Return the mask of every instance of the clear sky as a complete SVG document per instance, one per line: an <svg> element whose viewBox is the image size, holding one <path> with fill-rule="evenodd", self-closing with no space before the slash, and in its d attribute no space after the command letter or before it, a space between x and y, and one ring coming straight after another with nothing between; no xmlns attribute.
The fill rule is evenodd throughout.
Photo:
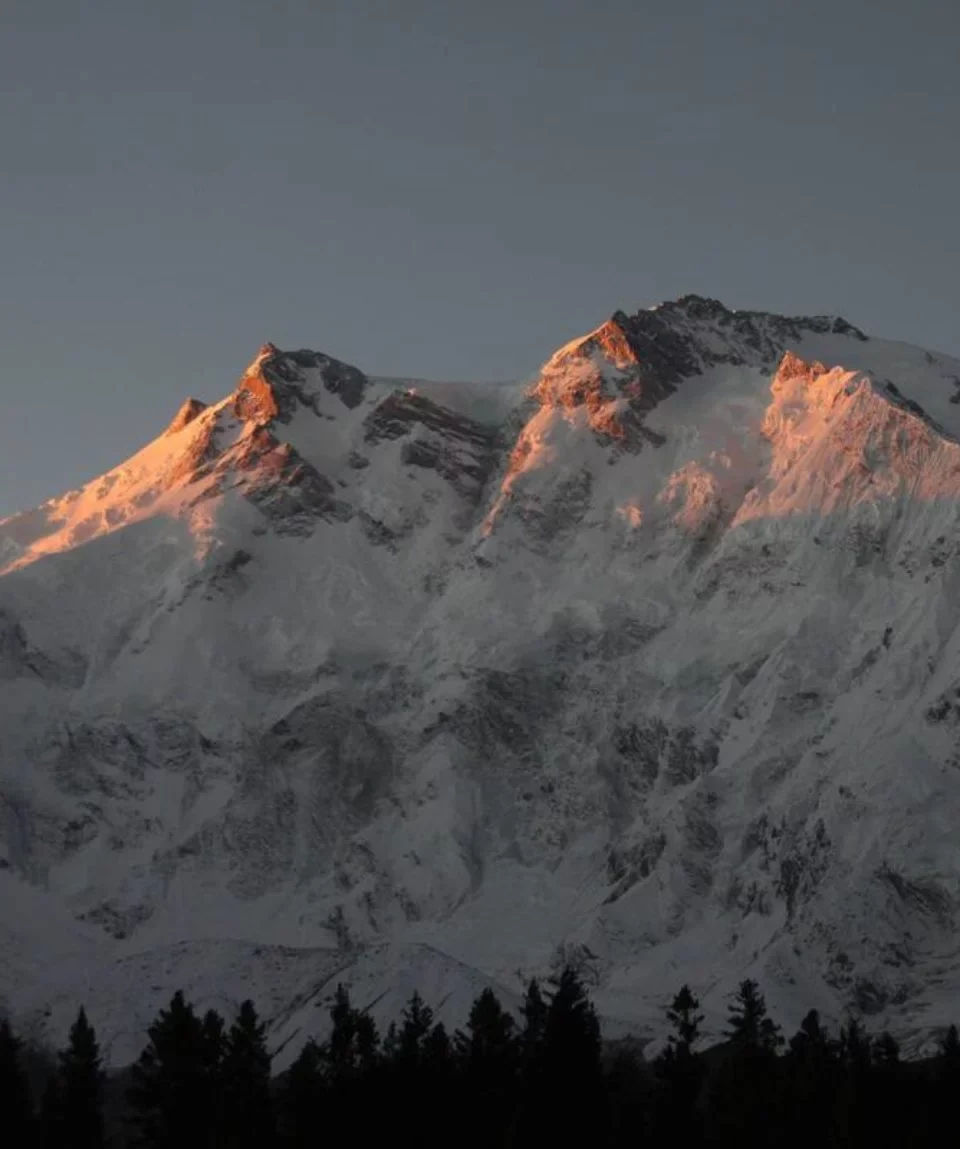
<svg viewBox="0 0 960 1149"><path fill-rule="evenodd" d="M105 470L161 431L185 395L219 399L263 341L325 350L372 373L500 380L529 375L555 346L609 316L689 292L716 296L731 306L842 314L869 331L960 354L960 6L953 0L82 0L4 0L0 7L0 333L0 514L37 502Z"/></svg>

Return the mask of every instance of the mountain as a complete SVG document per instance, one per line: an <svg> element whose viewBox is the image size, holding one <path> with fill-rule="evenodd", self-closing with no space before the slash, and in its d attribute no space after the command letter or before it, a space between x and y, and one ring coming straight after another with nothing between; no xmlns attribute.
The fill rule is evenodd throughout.
<svg viewBox="0 0 960 1149"><path fill-rule="evenodd" d="M521 980L570 955L587 961L608 1031L657 1036L664 998L687 980L702 994L715 1033L734 982L755 975L786 1025L812 1005L834 1019L853 1008L917 1048L951 1013L960 981L960 858L954 840L960 813L960 361L866 335L838 317L784 318L690 296L610 321L558 350L528 386L375 379L324 354L264 346L230 395L211 406L189 399L161 437L101 478L0 526L0 993L24 1024L58 1039L83 1000L118 1065L137 1054L147 1023L176 987L228 1012L248 993L269 1017L279 1065L325 1023L323 1006L338 979L383 1020L417 987L454 1024L485 984L513 1002Z"/></svg>

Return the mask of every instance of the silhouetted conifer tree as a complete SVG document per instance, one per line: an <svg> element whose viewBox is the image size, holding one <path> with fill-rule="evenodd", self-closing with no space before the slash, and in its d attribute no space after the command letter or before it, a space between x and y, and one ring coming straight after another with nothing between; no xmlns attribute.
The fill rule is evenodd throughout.
<svg viewBox="0 0 960 1149"><path fill-rule="evenodd" d="M29 1146L35 1132L34 1109L24 1066L22 1042L16 1037L8 1020L0 1018L0 1139L4 1139L10 1146Z"/></svg>
<svg viewBox="0 0 960 1149"><path fill-rule="evenodd" d="M521 1011L523 1023L520 1039L520 1050L523 1060L529 1063L538 1056L542 1043L545 1029L547 1013L547 1003L544 998L538 981L534 978L528 983Z"/></svg>
<svg viewBox="0 0 960 1149"><path fill-rule="evenodd" d="M822 1026L818 1012L811 1009L804 1018L798 1031L790 1040L785 1066L782 1092L784 1111L784 1145L803 1149L812 1142L831 1145L836 1122L838 1098L839 1046Z"/></svg>
<svg viewBox="0 0 960 1149"><path fill-rule="evenodd" d="M223 1055L220 1071L222 1086L222 1112L220 1145L225 1149L270 1149L275 1139L275 1125L271 1095L270 1073L271 1059L266 1044L264 1025L260 1022L252 1001L246 1000L243 1004L223 1043Z"/></svg>
<svg viewBox="0 0 960 1149"><path fill-rule="evenodd" d="M896 1147L917 1142L911 1124L914 1118L913 1095L916 1083L913 1079L908 1080L902 1070L899 1045L889 1032L883 1032L872 1043L870 1084L866 1106L868 1114L867 1137L871 1145L879 1149Z"/></svg>
<svg viewBox="0 0 960 1149"><path fill-rule="evenodd" d="M342 985L338 985L330 1012L332 1026L330 1036L324 1048L325 1069L328 1082L333 1086L343 1085L355 1076L357 1057L356 1036L357 1014L351 1005L348 990Z"/></svg>
<svg viewBox="0 0 960 1149"><path fill-rule="evenodd" d="M41 1109L42 1141L45 1149L101 1149L104 1143L103 1090L105 1077L95 1032L82 1007L69 1033L67 1048L59 1054L57 1068L49 1079L44 1094Z"/></svg>
<svg viewBox="0 0 960 1149"><path fill-rule="evenodd" d="M468 1144L480 1146L502 1143L511 1119L518 1068L518 1044L514 1018L504 1010L492 989L487 988L473 1001L465 1030L457 1033L455 1041L464 1092L469 1099L469 1105L476 1118L465 1133Z"/></svg>
<svg viewBox="0 0 960 1149"><path fill-rule="evenodd" d="M836 1140L839 1145L859 1146L867 1143L870 1126L872 1043L858 1019L852 1017L841 1027L840 1041L841 1082L839 1088L836 1129Z"/></svg>
<svg viewBox="0 0 960 1149"><path fill-rule="evenodd" d="M396 1057L400 1066L409 1072L417 1067L422 1063L427 1038L433 1025L433 1011L424 1002L418 991L414 991L403 1013L397 1037Z"/></svg>
<svg viewBox="0 0 960 1149"><path fill-rule="evenodd" d="M660 1144L660 1140L650 1141L655 1137L656 1117L654 1081L651 1074L638 1053L621 1048L612 1059L604 1075L604 1091L607 1100L609 1145L614 1149L638 1149L651 1143ZM679 1145L685 1144L674 1136L673 1143Z"/></svg>
<svg viewBox="0 0 960 1149"><path fill-rule="evenodd" d="M699 1038L703 1016L700 1012L700 1002L685 983L677 993L666 1012L667 1019L673 1031L668 1040L671 1046L677 1054L690 1054Z"/></svg>
<svg viewBox="0 0 960 1149"><path fill-rule="evenodd" d="M219 1062L223 1026L216 1014L210 1013L201 1021L179 990L148 1030L148 1044L133 1067L128 1095L134 1145L146 1149L208 1149L215 1144L219 1111Z"/></svg>
<svg viewBox="0 0 960 1149"><path fill-rule="evenodd" d="M513 1017L505 1011L492 989L486 987L472 1004L465 1031L459 1031L456 1036L457 1050L465 1068L477 1072L479 1080L484 1080L489 1070L499 1075L503 1067L509 1065L516 1055L517 1047L515 1032L516 1026Z"/></svg>
<svg viewBox="0 0 960 1149"><path fill-rule="evenodd" d="M703 1016L700 1012L700 1003L688 986L683 985L665 1011L672 1030L665 1049L655 1062L655 1071L661 1087L656 1101L655 1128L657 1137L662 1141L677 1140L682 1144L694 1146L702 1143L703 1131L700 1097L704 1077L702 1061L694 1054L694 1046L699 1038Z"/></svg>
<svg viewBox="0 0 960 1149"><path fill-rule="evenodd" d="M279 1115L281 1142L285 1149L305 1149L319 1143L322 1116L324 1083L321 1069L323 1058L321 1048L311 1039L305 1045L287 1073L280 1092Z"/></svg>
<svg viewBox="0 0 960 1149"><path fill-rule="evenodd" d="M538 1125L546 1142L602 1142L606 1135L606 1117L602 1086L601 1048L599 1022L578 972L569 966L564 968L554 982L544 1021L542 1039L537 1057L538 1067L531 1100Z"/></svg>
<svg viewBox="0 0 960 1149"><path fill-rule="evenodd" d="M960 1093L960 1034L956 1025L951 1025L940 1037L936 1056L933 1063L928 1097L929 1129L939 1131L948 1128L955 1123L956 1100ZM931 1136L930 1143L935 1143Z"/></svg>
<svg viewBox="0 0 960 1149"><path fill-rule="evenodd" d="M709 1120L713 1134L722 1145L734 1145L747 1149L779 1145L782 1141L777 1103L777 1050L782 1041L779 1029L768 1015L764 998L755 980L745 979L732 996L726 1033L729 1045L727 1056L714 1077L710 1089Z"/></svg>
<svg viewBox="0 0 960 1149"><path fill-rule="evenodd" d="M431 1085L435 1087L447 1081L452 1075L454 1066L452 1041L443 1023L438 1021L432 1028L424 1040L422 1050L422 1061L424 1073L431 1081Z"/></svg>
<svg viewBox="0 0 960 1149"><path fill-rule="evenodd" d="M782 1042L779 1028L767 1014L765 1000L755 980L747 979L741 983L733 996L728 1018L727 1038L738 1052L775 1054Z"/></svg>
<svg viewBox="0 0 960 1149"><path fill-rule="evenodd" d="M940 1039L938 1053L942 1066L960 1067L960 1033L956 1024L951 1024Z"/></svg>

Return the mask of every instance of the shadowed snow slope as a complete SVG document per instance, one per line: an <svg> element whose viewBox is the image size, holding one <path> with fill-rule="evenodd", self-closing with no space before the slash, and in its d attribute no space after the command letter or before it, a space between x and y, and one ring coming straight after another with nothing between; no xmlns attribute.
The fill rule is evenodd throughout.
<svg viewBox="0 0 960 1149"><path fill-rule="evenodd" d="M323 354L264 346L231 395L211 407L189 400L162 436L103 478L0 525L0 992L23 1022L59 1041L76 1005L85 1000L118 1065L134 1056L150 1015L177 987L227 1011L250 993L269 1016L280 1063L323 1024L323 1004L339 979L383 1019L417 986L453 1025L488 983L510 1000L522 976L546 972L561 953L586 957L610 1031L657 1035L662 1000L684 980L702 993L714 1026L735 980L756 975L787 1025L810 1005L835 1018L854 1008L916 1046L947 1019L960 986L960 858L954 840L960 813L960 404L960 362L866 336L838 318L787 319L690 297L609 322L556 352L529 387L378 380Z"/></svg>

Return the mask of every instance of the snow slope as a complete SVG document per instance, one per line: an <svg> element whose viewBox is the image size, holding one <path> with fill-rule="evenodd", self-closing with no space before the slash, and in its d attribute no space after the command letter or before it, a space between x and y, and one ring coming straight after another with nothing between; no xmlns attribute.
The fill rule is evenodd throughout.
<svg viewBox="0 0 960 1149"><path fill-rule="evenodd" d="M324 1024L323 1004L340 978L384 1021L415 985L456 1025L483 984L508 996L566 954L587 959L610 1031L657 1035L662 1001L684 979L700 990L715 1025L732 984L754 974L787 1025L813 1004L835 1019L852 1008L916 1046L949 1017L960 976L957 942L960 679L957 519L960 508L960 362L865 335L838 318L783 319L690 296L629 317L623 313L556 352L529 387L376 380L323 354L263 348L229 397L209 408L190 400L160 438L96 482L0 524L0 992L22 1019L57 1038L81 998L103 1030L117 1065L132 1057L151 1013L179 986L227 1011L250 992L269 1015L281 1061Z"/></svg>

